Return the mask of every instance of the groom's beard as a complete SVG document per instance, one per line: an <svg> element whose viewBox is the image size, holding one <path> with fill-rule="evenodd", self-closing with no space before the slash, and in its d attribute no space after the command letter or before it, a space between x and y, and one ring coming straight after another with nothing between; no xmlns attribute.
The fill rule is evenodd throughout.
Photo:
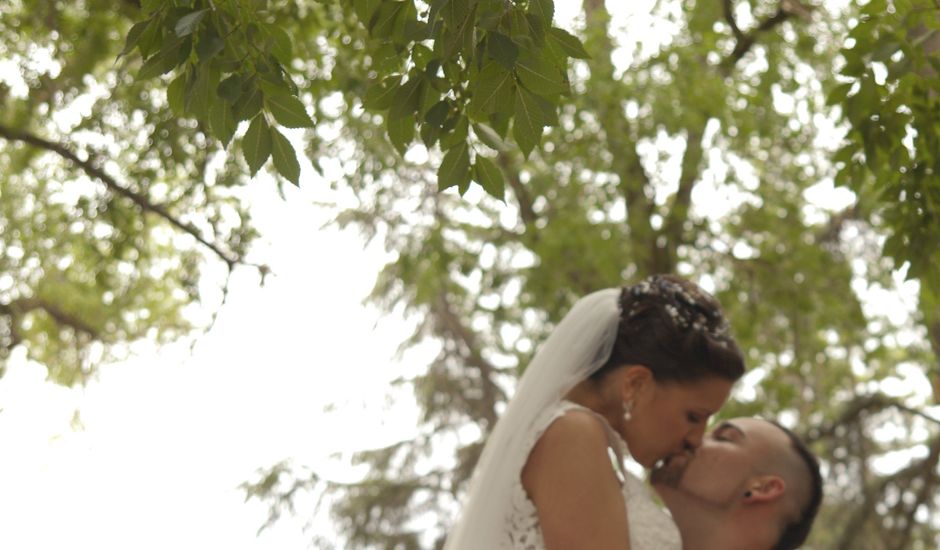
<svg viewBox="0 0 940 550"><path fill-rule="evenodd" d="M688 465L691 459L688 455L676 455L668 458L666 462L655 467L652 471L650 477L650 481L652 485L659 485L672 488L677 488L680 483Z"/></svg>

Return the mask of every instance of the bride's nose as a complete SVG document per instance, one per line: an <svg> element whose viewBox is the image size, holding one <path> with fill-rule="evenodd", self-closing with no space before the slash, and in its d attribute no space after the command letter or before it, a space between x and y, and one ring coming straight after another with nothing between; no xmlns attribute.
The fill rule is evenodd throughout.
<svg viewBox="0 0 940 550"><path fill-rule="evenodd" d="M702 445L703 441L704 433L704 428L700 429L695 429L690 432L687 436L685 440L685 445L687 449L694 450L698 448Z"/></svg>

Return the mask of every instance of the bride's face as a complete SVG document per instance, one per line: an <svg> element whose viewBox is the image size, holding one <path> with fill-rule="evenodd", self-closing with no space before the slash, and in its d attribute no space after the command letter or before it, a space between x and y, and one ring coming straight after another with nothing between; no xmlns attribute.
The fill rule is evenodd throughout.
<svg viewBox="0 0 940 550"><path fill-rule="evenodd" d="M658 383L651 378L634 391L634 407L631 420L623 424L621 431L635 460L647 468L652 468L658 461L700 446L709 418L719 410L729 396L733 382L719 377L709 377L698 381L687 383Z"/></svg>

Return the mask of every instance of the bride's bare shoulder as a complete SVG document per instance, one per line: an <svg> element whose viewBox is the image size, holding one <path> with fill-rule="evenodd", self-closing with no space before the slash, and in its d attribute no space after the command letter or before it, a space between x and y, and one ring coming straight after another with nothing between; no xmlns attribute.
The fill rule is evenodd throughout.
<svg viewBox="0 0 940 550"><path fill-rule="evenodd" d="M574 409L568 411L553 421L543 433L531 451L522 473L523 486L529 491L536 488L538 478L545 474L555 477L560 467L573 472L605 463L609 460L607 455L608 437L601 420L594 414L586 410Z"/></svg>
<svg viewBox="0 0 940 550"><path fill-rule="evenodd" d="M607 451L608 439L602 420L592 413L584 410L572 410L557 418L546 430L533 448L522 471L522 485L537 511L546 548L629 548L628 530L625 503Z"/></svg>
<svg viewBox="0 0 940 550"><path fill-rule="evenodd" d="M585 409L572 409L567 411L552 422L544 432L533 450L534 453L538 447L548 448L558 445L566 446L571 444L597 446L602 452L607 447L608 437L601 419L595 414Z"/></svg>

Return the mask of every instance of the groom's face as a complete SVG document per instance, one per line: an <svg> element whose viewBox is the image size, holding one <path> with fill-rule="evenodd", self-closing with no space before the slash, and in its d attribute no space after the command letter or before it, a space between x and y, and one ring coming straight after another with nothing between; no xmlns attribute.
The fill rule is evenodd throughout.
<svg viewBox="0 0 940 550"><path fill-rule="evenodd" d="M671 497L680 495L698 501L715 505L731 504L747 491L747 484L769 453L781 452L789 444L785 434L771 423L756 418L737 418L719 424L707 434L701 447L692 455L676 457L652 474L651 480L668 504Z"/></svg>

